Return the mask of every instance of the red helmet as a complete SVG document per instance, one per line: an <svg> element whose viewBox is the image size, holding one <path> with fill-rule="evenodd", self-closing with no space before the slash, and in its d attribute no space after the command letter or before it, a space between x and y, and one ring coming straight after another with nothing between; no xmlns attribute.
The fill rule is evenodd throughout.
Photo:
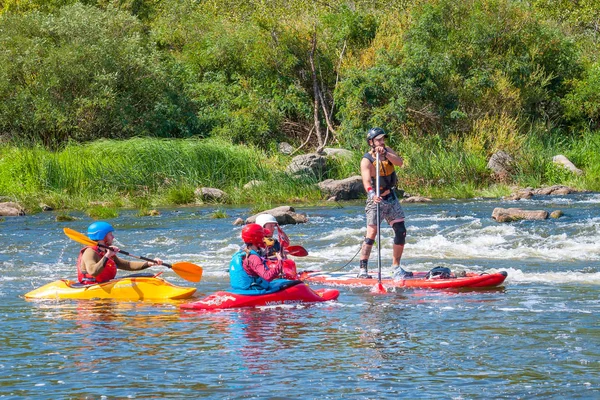
<svg viewBox="0 0 600 400"><path fill-rule="evenodd" d="M265 235L263 228L259 225L254 223L246 225L242 228L241 237L244 243L254 245L261 248L265 246L263 239Z"/></svg>

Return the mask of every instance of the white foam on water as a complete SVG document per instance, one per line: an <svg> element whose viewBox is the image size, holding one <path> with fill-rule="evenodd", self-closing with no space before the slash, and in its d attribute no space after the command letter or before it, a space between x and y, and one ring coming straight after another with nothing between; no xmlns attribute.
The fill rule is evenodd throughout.
<svg viewBox="0 0 600 400"><path fill-rule="evenodd" d="M584 199L578 201L575 203L580 203L587 204L585 203L595 204L600 203L600 194L594 194Z"/></svg>
<svg viewBox="0 0 600 400"><path fill-rule="evenodd" d="M505 224L481 226L477 223L460 226L455 229L448 227L441 231L442 235L429 236L421 235L409 236L407 248L415 258L429 255L440 258L475 258L512 259L516 260L532 258L555 261L570 260L600 260L600 248L597 244L600 240L600 236L598 218L577 224L570 224L568 228L576 233L559 232L552 234L547 225L539 229L529 227L525 229L518 225Z"/></svg>
<svg viewBox="0 0 600 400"><path fill-rule="evenodd" d="M471 216L467 215L457 216L446 215L442 215L436 214L438 215L418 215L410 217L410 221L420 222L421 221L445 222L450 221L470 221L478 218Z"/></svg>
<svg viewBox="0 0 600 400"><path fill-rule="evenodd" d="M365 233L365 228L358 228L360 229L352 228L342 228L333 230L325 234L325 235L314 238L316 240L324 241L329 240L335 240L341 238L349 238L347 237L356 238L362 238Z"/></svg>
<svg viewBox="0 0 600 400"><path fill-rule="evenodd" d="M158 237L143 241L142 242L143 245L162 245L160 246L169 245L177 245L178 241L174 238L167 237L161 236L162 237Z"/></svg>
<svg viewBox="0 0 600 400"><path fill-rule="evenodd" d="M506 268L508 275L505 282L510 283L543 283L560 285L572 283L579 284L600 285L600 272L588 273L575 271L557 272L547 272L535 273L525 272L519 269Z"/></svg>

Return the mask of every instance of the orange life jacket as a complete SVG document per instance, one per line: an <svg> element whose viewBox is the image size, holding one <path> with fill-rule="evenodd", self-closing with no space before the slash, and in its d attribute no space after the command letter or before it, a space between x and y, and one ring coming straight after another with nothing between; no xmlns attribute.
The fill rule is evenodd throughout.
<svg viewBox="0 0 600 400"><path fill-rule="evenodd" d="M379 173L380 177L380 193L383 193L389 189L396 187L397 183L397 176L395 170L395 166L388 159L380 160L380 169ZM376 158L371 155L371 153L367 153L362 157L369 160L373 165L376 169ZM371 185L374 189L376 186L376 177L372 175L371 180Z"/></svg>

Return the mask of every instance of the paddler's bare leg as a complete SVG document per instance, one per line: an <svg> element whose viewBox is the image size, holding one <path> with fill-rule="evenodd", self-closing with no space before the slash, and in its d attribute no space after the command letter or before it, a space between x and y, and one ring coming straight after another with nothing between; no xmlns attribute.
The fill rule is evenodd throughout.
<svg viewBox="0 0 600 400"><path fill-rule="evenodd" d="M400 266L400 263L404 248L404 244L398 245L394 244L393 249L393 260L392 267L396 267Z"/></svg>
<svg viewBox="0 0 600 400"><path fill-rule="evenodd" d="M368 225L366 234L365 239L362 245L361 251L360 264L360 270L358 276L360 278L372 278L368 273L368 262L377 232L377 225Z"/></svg>

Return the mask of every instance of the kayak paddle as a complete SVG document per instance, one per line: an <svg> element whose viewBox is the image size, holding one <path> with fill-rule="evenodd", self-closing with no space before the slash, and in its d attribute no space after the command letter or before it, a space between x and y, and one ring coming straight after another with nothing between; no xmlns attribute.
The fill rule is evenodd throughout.
<svg viewBox="0 0 600 400"><path fill-rule="evenodd" d="M377 229L377 251L378 279L378 283L372 288L371 292L381 294L388 292L382 284L381 271L381 238L380 227L381 223L380 218L380 202L377 202L376 205ZM380 198L380 157L379 152L376 152L376 196Z"/></svg>
<svg viewBox="0 0 600 400"><path fill-rule="evenodd" d="M199 282L201 279L203 271L202 267L189 262L177 262L172 264L164 263L160 264L171 269L181 277L186 280L192 282ZM98 246L104 248L110 248L88 238L86 235L68 228L64 228L64 233L71 239L82 244L89 246ZM134 255L123 250L119 250L119 253L142 260L153 262L155 260L146 257Z"/></svg>
<svg viewBox="0 0 600 400"><path fill-rule="evenodd" d="M290 255L300 257L304 257L308 255L308 251L303 247L299 245L295 245L293 246L289 246L285 249Z"/></svg>

